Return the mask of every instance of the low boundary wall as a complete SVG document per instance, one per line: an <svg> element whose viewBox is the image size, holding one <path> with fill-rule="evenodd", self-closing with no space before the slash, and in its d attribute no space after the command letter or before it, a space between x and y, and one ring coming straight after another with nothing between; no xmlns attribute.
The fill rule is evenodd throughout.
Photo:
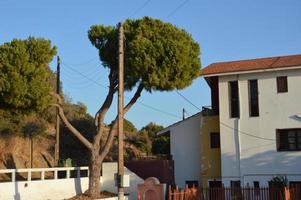
<svg viewBox="0 0 301 200"><path fill-rule="evenodd" d="M8 169L0 170L0 175L4 175L8 178L4 182L0 182L0 199L11 200L60 200L72 197L85 191L88 189L88 176L89 172L88 167L62 167L60 168L49 168L15 169ZM114 183L114 175L117 171L117 163L103 163L102 170L102 177L100 178L101 190L106 190L110 192L116 193L117 190ZM136 192L137 184L143 183L143 180L131 171L125 168L125 174L130 174L130 187L125 190L130 195L128 199L133 200L137 199L137 194Z"/></svg>

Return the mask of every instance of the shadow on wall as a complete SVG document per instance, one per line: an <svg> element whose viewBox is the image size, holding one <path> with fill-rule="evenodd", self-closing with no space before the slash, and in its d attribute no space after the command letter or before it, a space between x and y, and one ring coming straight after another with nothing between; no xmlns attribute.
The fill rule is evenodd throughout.
<svg viewBox="0 0 301 200"><path fill-rule="evenodd" d="M16 169L16 164L12 154L8 154L10 155L8 156L6 162L5 160L4 164L7 169ZM20 198L21 200L20 195L17 182L16 181L15 179L14 185L15 183L15 188L14 186L15 191L14 200L20 200ZM15 172L16 177L15 178L17 178L18 173L17 175ZM13 180L13 177L11 177L12 178Z"/></svg>
<svg viewBox="0 0 301 200"><path fill-rule="evenodd" d="M300 168L301 164L301 151L296 152L296 151L287 152L267 151L255 154L251 156L247 157L246 152L251 150L251 148L241 151L241 157L240 164L241 172L244 174L283 174L301 174ZM221 155L223 160L227 160L236 161L236 156L229 153L225 153ZM275 143L269 144L253 147L255 148L259 148L263 146L271 145L275 145Z"/></svg>
<svg viewBox="0 0 301 200"><path fill-rule="evenodd" d="M79 177L74 178L74 183L76 194L79 194L83 193L82 190L81 183L80 174Z"/></svg>

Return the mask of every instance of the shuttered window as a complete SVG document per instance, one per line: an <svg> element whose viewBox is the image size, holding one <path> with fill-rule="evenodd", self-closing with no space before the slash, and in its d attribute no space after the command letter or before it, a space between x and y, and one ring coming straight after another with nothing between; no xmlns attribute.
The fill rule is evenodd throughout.
<svg viewBox="0 0 301 200"><path fill-rule="evenodd" d="M288 92L288 89L287 76L281 76L277 77L277 92L280 93L284 93Z"/></svg>
<svg viewBox="0 0 301 200"><path fill-rule="evenodd" d="M280 151L301 151L301 129L278 129L276 133L277 135L277 150Z"/></svg>
<svg viewBox="0 0 301 200"><path fill-rule="evenodd" d="M259 116L259 110L258 93L258 82L255 78L254 80L249 80L249 113L251 117L254 117Z"/></svg>
<svg viewBox="0 0 301 200"><path fill-rule="evenodd" d="M233 118L239 118L239 94L238 85L238 81L233 81L229 82L229 89L230 105L230 117Z"/></svg>

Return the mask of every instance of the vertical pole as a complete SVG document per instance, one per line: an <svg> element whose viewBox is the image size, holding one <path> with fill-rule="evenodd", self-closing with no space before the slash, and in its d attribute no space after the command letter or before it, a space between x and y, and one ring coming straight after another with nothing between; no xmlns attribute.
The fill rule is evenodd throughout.
<svg viewBox="0 0 301 200"><path fill-rule="evenodd" d="M31 132L30 134L30 165L32 169L33 167L33 137Z"/></svg>
<svg viewBox="0 0 301 200"><path fill-rule="evenodd" d="M185 119L185 109L183 108L182 113L182 117L184 121Z"/></svg>
<svg viewBox="0 0 301 200"><path fill-rule="evenodd" d="M119 62L118 85L118 181L118 200L124 200L124 189L121 182L124 174L124 157L123 140L124 136L123 135L123 114L124 101L123 94L124 86L123 88L124 78L124 51L123 46L124 48L123 40L124 42L123 28L122 23L119 23L119 54L118 58Z"/></svg>
<svg viewBox="0 0 301 200"><path fill-rule="evenodd" d="M59 110L57 107L56 114L56 135L55 152L55 165L58 166L59 162L59 155L60 139L60 123ZM60 92L60 58L61 57L57 56L57 77L56 92L59 96Z"/></svg>

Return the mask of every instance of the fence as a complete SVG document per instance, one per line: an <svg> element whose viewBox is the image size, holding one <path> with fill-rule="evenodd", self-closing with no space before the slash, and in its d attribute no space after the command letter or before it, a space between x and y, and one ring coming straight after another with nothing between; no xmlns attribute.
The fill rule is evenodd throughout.
<svg viewBox="0 0 301 200"><path fill-rule="evenodd" d="M173 189L169 186L168 200L301 200L301 194L300 187L284 188L285 189L277 188L252 188L248 187L244 188L223 188L225 187L217 188L199 188L195 187L182 189L177 188Z"/></svg>
<svg viewBox="0 0 301 200"><path fill-rule="evenodd" d="M88 179L89 171L88 167L62 167L58 168L44 168L22 169L6 169L0 170L0 200L6 200L10 199L19 200L44 200L48 199L55 200L67 199L84 192L88 189ZM103 163L102 168L102 177L100 178L101 190L105 190L114 193L116 190L114 178L114 175L117 171L117 163ZM125 174L130 175L130 187L126 188L125 191L129 196L129 200L134 200L137 196L136 188L138 184L143 182L143 180L131 171L125 168Z"/></svg>

